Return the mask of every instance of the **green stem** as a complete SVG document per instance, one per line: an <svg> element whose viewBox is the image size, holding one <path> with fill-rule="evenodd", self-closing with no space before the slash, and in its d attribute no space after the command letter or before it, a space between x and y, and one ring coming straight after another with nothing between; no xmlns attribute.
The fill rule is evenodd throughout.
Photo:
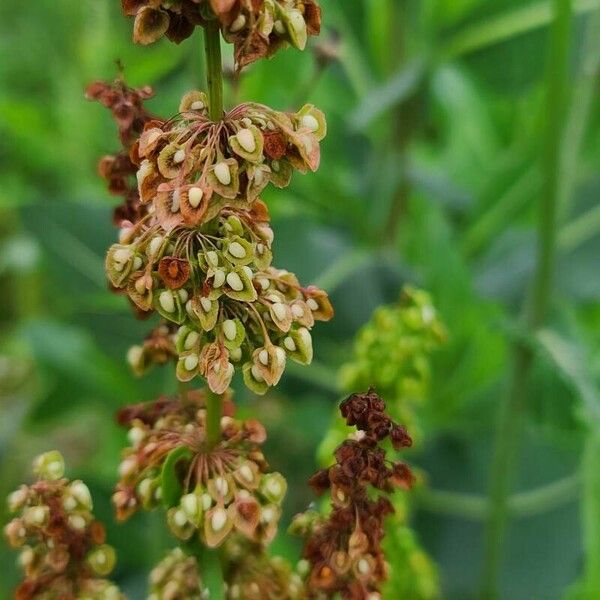
<svg viewBox="0 0 600 600"><path fill-rule="evenodd" d="M211 549L202 545L197 539L186 543L185 542L184 547L188 554L195 557L198 563L201 576L202 586L203 590L208 590L208 598L211 600L224 600L225 594L224 583L222 573L222 567L220 555L218 549Z"/></svg>
<svg viewBox="0 0 600 600"><path fill-rule="evenodd" d="M524 307L524 322L526 330L533 334L544 321L548 308L554 273L557 235L557 211L561 189L561 144L569 81L569 58L572 5L571 0L554 0L554 19L550 37L547 60L547 84L546 97L547 115L542 153L543 185L539 208L538 237L536 267L531 290ZM506 526L509 514L509 495L515 468L523 409L526 399L529 374L533 360L533 353L530 347L516 341L513 347L513 359L509 382L501 407L491 467L489 492L490 512L485 531L485 549L482 579L482 599L498 598L498 584Z"/></svg>
<svg viewBox="0 0 600 600"><path fill-rule="evenodd" d="M580 493L582 485L582 478L579 472L535 489L511 495L508 501L510 516L517 518L528 517L552 510L574 500ZM424 489L417 492L417 499L420 508L434 513L454 516L473 521L482 521L489 517L489 500L484 496L431 489Z"/></svg>
<svg viewBox="0 0 600 600"><path fill-rule="evenodd" d="M209 116L214 121L222 120L223 114L223 91L222 68L221 50L220 41L220 30L216 21L207 25L204 30L204 35L207 70L207 79L209 102Z"/></svg>
<svg viewBox="0 0 600 600"><path fill-rule="evenodd" d="M210 448L214 447L220 440L221 434L221 421L223 408L222 395L213 393L208 387L206 390L206 409L207 413L206 417L207 439L207 443Z"/></svg>

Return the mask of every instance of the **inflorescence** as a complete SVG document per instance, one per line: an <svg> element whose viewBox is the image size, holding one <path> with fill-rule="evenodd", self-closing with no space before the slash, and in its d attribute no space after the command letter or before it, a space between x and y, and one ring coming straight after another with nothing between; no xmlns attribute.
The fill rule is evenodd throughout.
<svg viewBox="0 0 600 600"><path fill-rule="evenodd" d="M52 451L39 456L34 463L34 471L39 479L29 486L23 485L9 496L9 511L18 514L5 526L5 534L11 546L21 549L19 561L25 573L25 579L14 593L17 600L53 600L58 598L68 600L123 600L118 587L105 578L112 570L116 561L114 549L105 544L105 530L102 524L95 520L92 511L92 499L88 488L81 480L70 481L64 477L64 461L59 452Z"/></svg>
<svg viewBox="0 0 600 600"><path fill-rule="evenodd" d="M321 10L316 0L121 0L124 14L135 17L133 31L134 41L144 45L153 43L165 35L172 41L179 43L191 35L196 26L206 27L215 22L226 41L233 44L237 70L259 59L271 56L281 47L289 44L303 51L309 35L318 35L321 27Z"/></svg>
<svg viewBox="0 0 600 600"><path fill-rule="evenodd" d="M205 546L212 548L222 545L230 535L235 533L261 544L268 544L275 535L287 484L279 473L269 471L260 447L266 438L266 432L260 423L254 420L240 421L230 416L234 406L228 401L226 405L227 414L221 418L221 439L212 446L207 438L206 415L203 392L188 392L186 398L167 398L123 409L120 414L121 423L128 428L132 446L125 450L120 468L121 477L113 497L119 519L127 518L140 508L150 509L167 504L167 521L172 533L183 542L195 537ZM173 490L164 490L165 469L172 469Z"/></svg>
<svg viewBox="0 0 600 600"><path fill-rule="evenodd" d="M313 590L313 598L330 598L339 593L344 600L374 600L381 598L380 587L387 577L387 566L381 545L384 534L384 518L395 511L387 496L397 488L409 489L413 482L412 472L405 463L388 460L382 444L388 438L396 451L411 446L412 440L404 428L393 421L385 412L385 403L373 390L363 394L353 394L341 404L340 410L348 425L357 427L357 433L338 447L335 453L336 464L318 472L311 478L310 484L319 496L328 490L331 498L332 512L326 517L312 510L296 517L292 529L306 537L304 556L309 565L307 580L308 589Z"/></svg>

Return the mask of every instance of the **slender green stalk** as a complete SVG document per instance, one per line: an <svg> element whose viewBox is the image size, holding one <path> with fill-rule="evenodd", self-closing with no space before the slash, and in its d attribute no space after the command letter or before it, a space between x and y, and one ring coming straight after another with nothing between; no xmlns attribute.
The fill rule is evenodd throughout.
<svg viewBox="0 0 600 600"><path fill-rule="evenodd" d="M207 442L209 447L214 447L219 442L221 434L221 420L223 408L222 396L214 393L207 388L206 391L206 407L207 413L206 417L207 437Z"/></svg>
<svg viewBox="0 0 600 600"><path fill-rule="evenodd" d="M204 30L208 95L209 99L209 116L214 122L223 119L223 87L220 30L216 21L207 25ZM207 589L211 600L223 600L225 595L222 567L218 551L196 544L195 553L201 568L203 584ZM223 409L223 397L206 388L206 439L208 448L212 448L221 440L221 420Z"/></svg>
<svg viewBox="0 0 600 600"><path fill-rule="evenodd" d="M569 58L572 6L571 0L554 0L554 18L550 36L547 60L547 81L546 98L547 116L541 154L543 184L539 207L538 237L536 267L530 292L524 307L524 327L533 334L544 321L548 309L554 274L557 234L557 211L561 189L561 146L569 81ZM486 526L484 563L482 578L482 599L498 598L498 584L506 526L509 514L509 496L516 461L523 409L526 399L529 374L533 360L533 350L517 341L513 347L512 367L505 396L502 403L491 467L489 495L490 511Z"/></svg>
<svg viewBox="0 0 600 600"><path fill-rule="evenodd" d="M207 73L207 80L209 100L209 116L214 122L223 118L223 94L222 65L220 39L220 30L217 23L215 22L206 26L204 30L204 36L206 57Z"/></svg>

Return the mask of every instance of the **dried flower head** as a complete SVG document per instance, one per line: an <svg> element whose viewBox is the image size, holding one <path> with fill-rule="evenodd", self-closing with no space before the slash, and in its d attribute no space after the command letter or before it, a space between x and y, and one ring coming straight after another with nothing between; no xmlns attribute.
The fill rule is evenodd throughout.
<svg viewBox="0 0 600 600"><path fill-rule="evenodd" d="M221 419L221 439L215 446L208 443L206 428L206 415L203 392L189 392L187 398L164 399L123 409L120 414L120 422L128 427L132 447L125 449L120 469L120 480L113 498L119 519L126 519L140 507L151 509L162 503L168 507L167 520L172 532L181 540L188 540L195 535L209 548L220 546L230 534L236 533L256 542L267 543L274 539L281 510L280 506L286 491L286 480L278 473L270 472L259 446L266 440L265 429L256 421L239 421L231 417L232 403L227 399L226 415Z"/></svg>
<svg viewBox="0 0 600 600"><path fill-rule="evenodd" d="M261 58L271 56L281 47L288 44L303 50L309 35L318 35L321 27L321 10L316 0L179 0L174 2L169 0L121 0L124 15L135 16L133 32L134 41L141 44L151 44L164 35L178 44L191 35L196 26L205 26L216 19L227 42L233 43L237 70Z"/></svg>
<svg viewBox="0 0 600 600"><path fill-rule="evenodd" d="M381 544L384 536L384 518L394 512L391 502L383 493L390 494L398 487L408 489L414 480L407 464L388 460L381 443L388 438L397 450L411 445L411 440L404 428L394 422L385 412L385 403L373 390L363 394L353 394L341 404L340 410L348 425L357 426L357 434L340 445L335 453L336 463L331 467L317 472L309 482L318 495L329 489L333 511L326 518L313 511L297 516L292 529L306 537L304 557L309 563L307 585L312 597L332 597L339 593L344 600L371 600L380 597L380 586L387 577L387 566Z"/></svg>
<svg viewBox="0 0 600 600"><path fill-rule="evenodd" d="M94 519L92 512L92 499L88 488L81 480L70 481L64 478L64 461L60 453L53 451L39 456L34 463L34 471L39 478L30 486L24 485L10 495L8 501L10 513L18 513L16 517L5 526L5 534L11 546L21 549L20 563L25 573L25 579L15 592L16 600L48 600L61 599L120 600L124 598L116 586L104 578L112 571L116 560L114 550L105 543L105 531L103 525Z"/></svg>
<svg viewBox="0 0 600 600"><path fill-rule="evenodd" d="M148 85L138 89L128 87L120 77L113 82L96 81L86 88L86 99L97 101L110 110L116 122L122 147L119 153L102 157L98 165L98 171L101 177L107 181L110 194L123 197L123 203L114 209L114 220L116 225L121 226L125 223L130 224L137 222L146 214L146 208L140 204L135 176L137 168L130 158L131 148L143 131L145 125L152 118L143 103L155 94Z"/></svg>

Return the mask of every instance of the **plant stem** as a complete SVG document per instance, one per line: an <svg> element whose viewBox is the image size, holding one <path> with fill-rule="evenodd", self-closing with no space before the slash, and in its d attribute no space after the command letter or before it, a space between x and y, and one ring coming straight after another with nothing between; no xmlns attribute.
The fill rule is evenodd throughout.
<svg viewBox="0 0 600 600"><path fill-rule="evenodd" d="M220 37L220 30L216 21L208 24L204 30L204 36L207 70L207 79L209 102L209 116L214 122L223 118L223 92L222 67Z"/></svg>
<svg viewBox="0 0 600 600"><path fill-rule="evenodd" d="M569 58L572 5L571 0L554 0L554 18L548 47L546 97L547 116L541 157L542 161L543 185L539 207L538 237L536 267L531 290L524 307L524 323L526 330L533 334L544 321L548 308L554 273L557 233L557 211L561 189L561 145L568 93L569 75ZM518 441L530 370L533 360L533 349L517 341L513 347L512 367L506 394L502 402L491 466L489 494L490 512L486 527L482 590L482 598L491 599L498 597L498 584L509 505L508 500L516 462Z"/></svg>
<svg viewBox="0 0 600 600"><path fill-rule="evenodd" d="M204 37L206 61L207 82L209 102L209 115L212 121L220 121L223 117L223 86L221 48L221 34L217 21L212 21L204 29ZM202 574L203 583L207 589L211 600L223 600L225 594L222 567L218 551L196 544L196 554ZM213 448L221 440L221 420L223 408L223 396L213 393L207 386L206 391L206 441L209 449Z"/></svg>
<svg viewBox="0 0 600 600"><path fill-rule="evenodd" d="M207 443L210 449L220 441L221 433L221 420L223 407L222 396L214 393L208 388L206 390L206 412Z"/></svg>

